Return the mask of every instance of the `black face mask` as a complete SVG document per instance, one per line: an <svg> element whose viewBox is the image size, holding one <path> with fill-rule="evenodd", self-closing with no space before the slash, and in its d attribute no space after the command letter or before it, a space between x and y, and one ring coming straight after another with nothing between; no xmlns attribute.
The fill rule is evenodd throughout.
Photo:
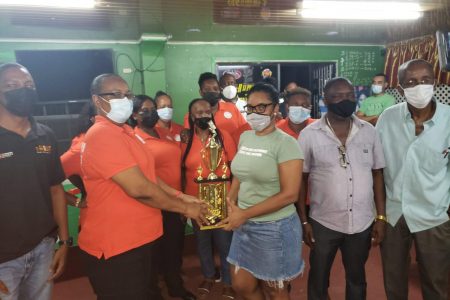
<svg viewBox="0 0 450 300"><path fill-rule="evenodd" d="M142 119L142 125L146 128L152 128L155 126L159 119L159 116L156 110L152 110L150 111L146 111L141 113Z"/></svg>
<svg viewBox="0 0 450 300"><path fill-rule="evenodd" d="M348 118L355 112L357 103L348 99L344 100L340 101L342 102L328 104L328 110L339 116L343 118Z"/></svg>
<svg viewBox="0 0 450 300"><path fill-rule="evenodd" d="M33 105L38 101L38 96L35 90L31 88L23 87L25 88L21 88L4 92L5 103L4 105L7 110L11 113L17 116L24 117L30 117L33 111Z"/></svg>
<svg viewBox="0 0 450 300"><path fill-rule="evenodd" d="M204 92L203 98L209 102L211 106L215 106L217 104L221 97L220 93L216 92L206 92L205 94Z"/></svg>
<svg viewBox="0 0 450 300"><path fill-rule="evenodd" d="M211 120L211 118L209 117L203 117L201 118L196 118L194 121L195 125L200 128L200 129L205 130L209 128L209 124L208 124Z"/></svg>

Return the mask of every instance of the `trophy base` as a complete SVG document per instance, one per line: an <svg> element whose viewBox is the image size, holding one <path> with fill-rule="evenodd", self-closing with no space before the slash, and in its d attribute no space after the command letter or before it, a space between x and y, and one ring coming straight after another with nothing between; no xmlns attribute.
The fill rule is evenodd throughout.
<svg viewBox="0 0 450 300"><path fill-rule="evenodd" d="M210 225L206 226L202 225L201 227L200 225L200 230L206 230L217 229L225 227L225 225Z"/></svg>
<svg viewBox="0 0 450 300"><path fill-rule="evenodd" d="M225 180L219 178L214 180L208 180L198 181L199 189L199 199L203 200L209 206L208 210L209 212L206 218L209 221L210 225L204 225L200 226L200 230L204 230L215 229L224 227L223 225L219 226L217 224L221 221L227 217L226 197L227 191L226 180Z"/></svg>

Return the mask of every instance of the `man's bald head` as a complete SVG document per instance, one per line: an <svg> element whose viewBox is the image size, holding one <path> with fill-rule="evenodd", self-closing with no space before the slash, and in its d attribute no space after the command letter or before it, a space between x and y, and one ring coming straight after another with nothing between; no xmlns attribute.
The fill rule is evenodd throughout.
<svg viewBox="0 0 450 300"><path fill-rule="evenodd" d="M401 86L404 82L406 77L406 73L410 70L422 67L428 69L428 70L433 77L434 77L434 72L433 67L428 61L421 59L414 59L404 63L399 67L398 72L398 81Z"/></svg>
<svg viewBox="0 0 450 300"><path fill-rule="evenodd" d="M90 91L91 91L91 95L96 95L102 92L103 86L105 82L111 79L113 79L123 81L125 82L122 77L121 77L118 75L110 73L106 73L108 74L102 74L94 78L93 82L92 80Z"/></svg>
<svg viewBox="0 0 450 300"><path fill-rule="evenodd" d="M0 65L0 81L6 72L7 71L11 69L19 69L24 72L29 74L29 72L25 67L20 64L16 63L6 63Z"/></svg>

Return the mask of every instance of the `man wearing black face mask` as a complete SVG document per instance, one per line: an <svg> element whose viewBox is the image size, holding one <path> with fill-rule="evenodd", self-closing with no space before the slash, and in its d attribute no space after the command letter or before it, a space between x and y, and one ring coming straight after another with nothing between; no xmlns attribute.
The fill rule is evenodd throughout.
<svg viewBox="0 0 450 300"><path fill-rule="evenodd" d="M56 140L52 131L46 126L36 123L32 117L33 105L37 99L34 82L28 70L19 64L9 63L0 66L0 188L1 192L0 209L0 299L51 299L52 279L62 274L65 265L68 248L71 244L68 232L66 204L61 183L65 178L58 155ZM55 239L58 235L61 247L54 253Z"/></svg>
<svg viewBox="0 0 450 300"><path fill-rule="evenodd" d="M216 75L209 72L207 72L200 75L198 82L200 88L199 92L203 99L207 100L210 104L217 128L223 131L227 131L233 138L236 144L238 143L240 135L243 131L250 130L250 127L241 114L236 106L231 102L226 102L221 99L222 97L218 79ZM188 114L186 114L184 120L184 127L189 129Z"/></svg>
<svg viewBox="0 0 450 300"><path fill-rule="evenodd" d="M356 105L354 90L352 85L346 78L335 78L328 81L324 89L324 101L329 111L319 120L303 130L299 143L305 155L303 170L303 182L299 202L300 217L303 225L305 243L311 248L308 287L308 300L326 299L331 266L338 249L341 249L346 276L346 299L366 299L365 265L372 240L373 245L377 245L383 240L386 222L385 205L385 195L382 171L385 165L381 142L373 126L367 122L360 120L353 115ZM305 211L306 185L311 198L309 219Z"/></svg>

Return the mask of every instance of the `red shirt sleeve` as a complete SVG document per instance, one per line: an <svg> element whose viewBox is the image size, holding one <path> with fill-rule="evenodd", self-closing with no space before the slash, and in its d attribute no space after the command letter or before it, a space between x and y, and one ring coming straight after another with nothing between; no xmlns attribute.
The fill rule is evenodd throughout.
<svg viewBox="0 0 450 300"><path fill-rule="evenodd" d="M238 144L239 146L239 143L240 137L242 133L248 130L251 130L251 127L247 122L242 125L233 133L232 138L237 147Z"/></svg>
<svg viewBox="0 0 450 300"><path fill-rule="evenodd" d="M224 146L227 155L227 159L230 163L233 160L237 150L237 148L236 144L233 139L229 133L225 131L222 131L220 132L223 138Z"/></svg>
<svg viewBox="0 0 450 300"><path fill-rule="evenodd" d="M84 133L82 136L78 136L74 138L70 147L60 158L64 173L67 178L73 175L81 175L81 164L80 160L81 144L84 139Z"/></svg>
<svg viewBox="0 0 450 300"><path fill-rule="evenodd" d="M80 175L81 171L80 170L80 152L75 152L70 149L68 151L64 153L61 157L61 162L65 176L67 178L73 175Z"/></svg>

